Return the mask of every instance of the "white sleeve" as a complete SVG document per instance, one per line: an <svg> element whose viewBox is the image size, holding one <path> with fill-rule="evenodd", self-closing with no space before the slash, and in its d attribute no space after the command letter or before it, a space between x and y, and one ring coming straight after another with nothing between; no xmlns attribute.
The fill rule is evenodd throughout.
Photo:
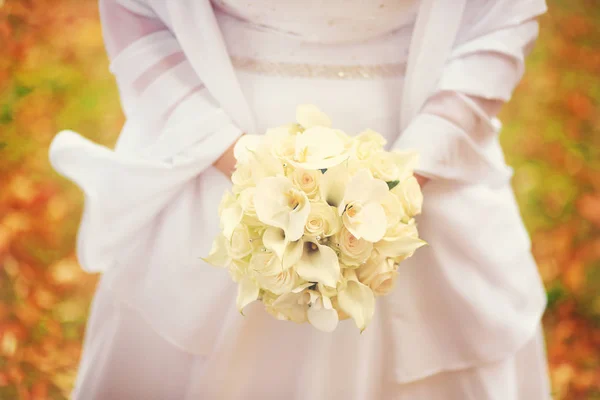
<svg viewBox="0 0 600 400"><path fill-rule="evenodd" d="M126 121L114 150L98 145L71 131L61 131L51 143L50 156L53 167L60 173L80 186L85 194L84 212L78 236L78 255L83 268L89 271L104 271L114 263L115 253L133 241L192 180L212 165L239 136L243 133L204 87L169 28L147 3L129 0L127 9L116 0L100 0L100 11L106 47L111 61L111 69L117 80Z"/></svg>
<svg viewBox="0 0 600 400"><path fill-rule="evenodd" d="M511 177L511 171L505 164L496 142L501 125L495 116L502 103L509 100L524 71L524 59L538 35L538 23L534 18L546 10L545 2L541 0L501 0L499 1L468 1L465 16L454 47L438 81L436 89L417 116L413 119L394 144L394 148L410 148L421 152L420 164L416 171L429 178L468 182L506 180Z"/></svg>

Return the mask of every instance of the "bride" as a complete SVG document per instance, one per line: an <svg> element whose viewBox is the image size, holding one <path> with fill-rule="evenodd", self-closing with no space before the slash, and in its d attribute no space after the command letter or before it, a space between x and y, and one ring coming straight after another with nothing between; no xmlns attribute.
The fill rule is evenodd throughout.
<svg viewBox="0 0 600 400"><path fill-rule="evenodd" d="M86 198L78 239L78 254L84 270L103 273L92 308L74 395L75 399L370 399L533 400L550 398L540 319L545 306L545 295L530 249L530 244L510 187L511 169L506 166L498 140L500 124L495 116L523 74L525 58L537 35L536 17L546 11L544 0L286 0L99 0L106 45L127 119L114 151L95 144L70 131L60 132L49 149L54 168L83 188ZM225 272L202 263L219 228L217 209L222 193L229 188L234 162L231 147L243 133L258 133L293 120L297 104L315 104L332 118L335 126L355 134L369 127L385 135L389 148L416 149L421 153L419 172L425 200L418 230L429 245L402 264L393 293L379 300L372 324L361 336L351 323L342 323L334 333L322 333L307 325L274 320L258 303L247 307L244 318L235 310L235 285Z"/></svg>

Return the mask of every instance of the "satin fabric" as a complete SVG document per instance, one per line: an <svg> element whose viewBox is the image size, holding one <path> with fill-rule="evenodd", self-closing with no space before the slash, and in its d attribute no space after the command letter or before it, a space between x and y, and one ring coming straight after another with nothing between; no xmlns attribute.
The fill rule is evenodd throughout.
<svg viewBox="0 0 600 400"><path fill-rule="evenodd" d="M190 355L176 360L192 359L193 378L206 384L192 393L207 393L228 383L221 378L242 375L255 364L268 371L269 359L293 349L295 336L304 337L304 352L292 352L284 364L272 363L277 371L290 371L302 365L295 395L300 399L310 386L323 397L346 377L331 377L345 365L352 365L357 378L347 391L365 400L392 382L396 391L385 392L388 399L412 382L452 371L468 371L502 365L535 341L546 298L529 249L529 242L508 184L511 173L504 163L497 139L500 124L480 108L477 98L506 101L522 74L523 57L538 32L533 18L546 10L543 1L468 1L461 12L446 10L441 2L425 2L437 5L433 15L452 15L457 27L455 40L446 41L446 58L420 56L444 26L421 23L428 39L417 46L419 36L411 38L411 60L419 66L436 59L444 65L433 69L430 77L414 66L403 84L404 101L398 104L395 126L387 131L392 148L417 148L423 155L419 172L434 179L425 188L424 214L418 222L424 237L431 245L405 264L395 292L378 305L376 321L360 341L348 323L334 335L324 336L307 328L271 320L255 305L244 320L234 309L235 286L223 271L212 269L200 261L218 230L215 205L230 182L210 165L243 132L259 132L264 128L266 108L255 106L230 63L228 49L208 1L104 1L100 2L106 39L128 119L114 151L92 143L72 132L60 132L49 151L55 169L81 186L87 198L78 240L78 255L85 270L104 273L97 303L114 302L116 309L135 313L163 342L156 354L172 351ZM133 345L137 331L113 315L106 322L111 333L96 335L101 324L93 313L87 337L102 337L84 351L79 394L84 398L107 377L90 378L102 348L122 340ZM468 129L428 111L427 99L438 92L449 92L460 107L456 120L482 115L476 129ZM267 375L235 385L260 393L270 381ZM537 369L537 398L544 398L543 370ZM114 14L123 10L134 23L122 25ZM352 112L337 119L352 124ZM127 31L137 39L120 42ZM262 363L246 363L250 354ZM486 76L488 67L497 74ZM240 370L227 366L237 362ZM208 363L212 375L203 370Z"/></svg>

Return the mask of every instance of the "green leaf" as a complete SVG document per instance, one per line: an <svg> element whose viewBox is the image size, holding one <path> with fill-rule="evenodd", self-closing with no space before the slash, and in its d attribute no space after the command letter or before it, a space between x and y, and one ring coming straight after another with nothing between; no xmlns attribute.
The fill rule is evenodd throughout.
<svg viewBox="0 0 600 400"><path fill-rule="evenodd" d="M399 180L393 180L395 181L390 181L386 182L388 186L389 190L391 190L399 184Z"/></svg>
<svg viewBox="0 0 600 400"><path fill-rule="evenodd" d="M320 171L323 173L321 174L325 174L325 173L327 170L327 168L322 168L324 169L320 169Z"/></svg>

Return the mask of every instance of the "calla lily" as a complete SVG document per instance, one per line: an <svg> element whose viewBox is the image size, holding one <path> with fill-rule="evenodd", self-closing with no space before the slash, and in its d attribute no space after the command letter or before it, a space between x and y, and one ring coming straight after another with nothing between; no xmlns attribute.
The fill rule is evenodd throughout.
<svg viewBox="0 0 600 400"><path fill-rule="evenodd" d="M316 126L327 127L331 127L332 123L329 117L315 106L311 104L306 104L297 106L296 115L296 121L306 129L308 129Z"/></svg>
<svg viewBox="0 0 600 400"><path fill-rule="evenodd" d="M246 276L239 282L236 303L238 310L241 314L245 306L258 299L259 292L260 292L259 288L256 284L250 277Z"/></svg>
<svg viewBox="0 0 600 400"><path fill-rule="evenodd" d="M331 206L337 207L342 203L346 189L348 181L350 178L348 170L345 165L342 164L328 169L321 178L319 187L321 196L321 198Z"/></svg>
<svg viewBox="0 0 600 400"><path fill-rule="evenodd" d="M298 168L311 169L323 169L330 168L339 164L348 159L350 152L350 148L345 139L344 134L333 129L320 126L315 126L304 131L296 136L295 157L289 161Z"/></svg>
<svg viewBox="0 0 600 400"><path fill-rule="evenodd" d="M375 308L375 298L371 289L367 286L359 282L353 270L347 270L348 277L344 288L338 293L337 300L339 307L354 320L361 333L369 324L374 314Z"/></svg>
<svg viewBox="0 0 600 400"><path fill-rule="evenodd" d="M228 244L227 240L224 235L218 235L215 239L213 243L210 251L208 256L201 259L204 261L214 266L220 267L224 267L228 265L231 261L229 254L228 248Z"/></svg>
<svg viewBox="0 0 600 400"><path fill-rule="evenodd" d="M258 275L275 275L282 271L281 265L278 258L275 253L268 251L261 251L253 254L250 260L249 269Z"/></svg>
<svg viewBox="0 0 600 400"><path fill-rule="evenodd" d="M259 220L263 223L269 226L280 228L285 232L285 237L290 241L296 241L303 235L304 227L310 212L310 203L305 193L295 187L290 180L284 177L269 177L263 179L258 183L254 200L256 213Z"/></svg>
<svg viewBox="0 0 600 400"><path fill-rule="evenodd" d="M387 195L389 190L387 184L383 181L373 178L368 170L362 169L354 176L350 180L347 185L343 200L338 208L344 224L347 229L358 239L363 238L368 241L373 242L377 242L384 236L387 226L387 221L384 209L382 203Z"/></svg>
<svg viewBox="0 0 600 400"><path fill-rule="evenodd" d="M307 281L321 283L330 287L336 287L338 281L340 277L340 267L337 255L334 250L327 246L319 244L316 240L310 239L304 241L303 251L302 256L296 264L296 270L301 278Z"/></svg>
<svg viewBox="0 0 600 400"><path fill-rule="evenodd" d="M303 243L301 240L290 242L286 239L284 231L278 228L271 227L266 229L263 235L263 243L265 247L275 253L281 261L282 269L287 269L294 265L301 258L303 250Z"/></svg>
<svg viewBox="0 0 600 400"><path fill-rule="evenodd" d="M333 307L331 301L328 297L318 294L317 298L313 300L311 299L310 307L307 311L307 317L309 322L317 329L324 332L333 332L337 326L339 321L339 317L337 312Z"/></svg>

